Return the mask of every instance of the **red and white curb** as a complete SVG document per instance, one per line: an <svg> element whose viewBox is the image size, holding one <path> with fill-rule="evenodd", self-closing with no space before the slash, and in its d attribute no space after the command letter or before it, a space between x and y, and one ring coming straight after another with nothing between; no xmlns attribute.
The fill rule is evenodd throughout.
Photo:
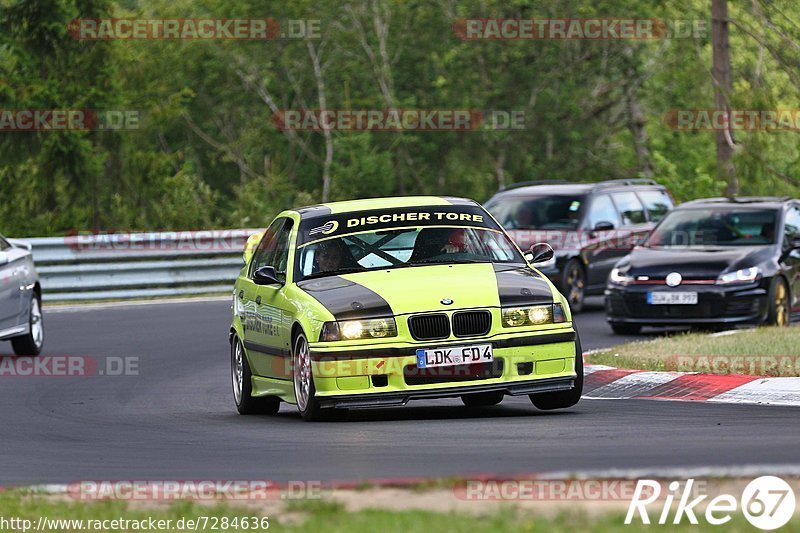
<svg viewBox="0 0 800 533"><path fill-rule="evenodd" d="M764 377L729 374L725 375L705 374L690 372L656 372L615 368L602 365L586 365L583 397L590 399L644 399L690 401L703 401L723 403L755 404L789 406L800 406L800 377Z"/></svg>

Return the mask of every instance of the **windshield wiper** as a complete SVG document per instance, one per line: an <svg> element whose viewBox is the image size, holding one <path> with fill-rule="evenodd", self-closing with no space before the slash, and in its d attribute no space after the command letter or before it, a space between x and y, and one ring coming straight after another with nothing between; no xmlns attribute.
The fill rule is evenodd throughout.
<svg viewBox="0 0 800 533"><path fill-rule="evenodd" d="M349 267L347 268L341 268L334 271L324 271L313 273L303 276L303 279L308 279L328 276L332 276L351 273L362 272L368 270L360 267Z"/></svg>
<svg viewBox="0 0 800 533"><path fill-rule="evenodd" d="M443 260L420 260L412 262L406 263L410 265L431 264L456 264L487 263L493 263L493 261L487 258L488 259L465 259Z"/></svg>

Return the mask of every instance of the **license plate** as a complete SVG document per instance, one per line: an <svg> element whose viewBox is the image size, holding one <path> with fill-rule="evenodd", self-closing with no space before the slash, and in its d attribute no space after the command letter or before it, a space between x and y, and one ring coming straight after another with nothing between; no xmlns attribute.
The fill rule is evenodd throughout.
<svg viewBox="0 0 800 533"><path fill-rule="evenodd" d="M698 292L661 292L649 292L647 295L647 300L648 304L657 305L693 305L698 303Z"/></svg>
<svg viewBox="0 0 800 533"><path fill-rule="evenodd" d="M479 345L459 346L452 346L428 349L419 349L416 351L418 368L427 368L489 362L493 362L493 353L491 344L483 344Z"/></svg>

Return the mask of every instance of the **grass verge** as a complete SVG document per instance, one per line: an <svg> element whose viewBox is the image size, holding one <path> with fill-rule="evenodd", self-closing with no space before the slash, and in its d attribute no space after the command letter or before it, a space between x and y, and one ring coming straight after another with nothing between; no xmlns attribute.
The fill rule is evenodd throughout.
<svg viewBox="0 0 800 533"><path fill-rule="evenodd" d="M652 531L652 527L635 522L631 525L624 525L624 513L617 511L599 514L586 512L577 505L572 509L554 513L539 513L534 510L518 508L512 505L488 514L474 514L467 512L436 512L416 509L408 510L365 509L350 511L341 503L326 501L306 501L283 505L268 518L270 525L259 521L267 516L252 506L207 505L188 502L131 506L123 502L72 502L49 496L10 491L0 494L0 531L34 531L41 517L47 517L43 530L60 533L84 531L131 531L148 529L147 521L170 520L155 530L168 531L234 531L324 531L328 533L344 532L353 533L380 531L384 533L412 531L437 531L473 533L477 531L533 531L562 532L582 531L621 532ZM701 518L700 526L690 526L686 521L680 526L668 526L670 531L720 531L719 527L705 524ZM753 527L739 514L724 526L725 531L752 531ZM781 530L800 532L800 519L796 517ZM232 527L233 520L253 519L255 527ZM143 521L138 527L131 522L114 524L114 520ZM198 521L206 526L193 527L188 520ZM57 520L83 521L58 525Z"/></svg>
<svg viewBox="0 0 800 533"><path fill-rule="evenodd" d="M780 328L772 326L746 330L736 330L720 335L693 332L676 334L649 340L631 342L590 353L586 358L587 363L625 368L660 371L692 371L722 374L741 374L765 376L800 376L800 327Z"/></svg>

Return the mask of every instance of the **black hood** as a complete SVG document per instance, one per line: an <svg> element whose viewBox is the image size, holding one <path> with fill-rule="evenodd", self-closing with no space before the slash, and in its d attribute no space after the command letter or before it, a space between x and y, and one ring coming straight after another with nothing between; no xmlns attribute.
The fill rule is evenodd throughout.
<svg viewBox="0 0 800 533"><path fill-rule="evenodd" d="M494 268L497 280L498 294L501 306L518 306L548 304L553 302L553 294L547 282L536 272L526 266L519 266L499 264L495 264Z"/></svg>
<svg viewBox="0 0 800 533"><path fill-rule="evenodd" d="M737 246L735 247L685 247L659 248L637 247L619 264L620 268L629 268L627 274L633 276L647 276L657 279L663 278L672 272L678 272L686 279L715 279L722 273L758 266L768 260L773 254L772 246Z"/></svg>

